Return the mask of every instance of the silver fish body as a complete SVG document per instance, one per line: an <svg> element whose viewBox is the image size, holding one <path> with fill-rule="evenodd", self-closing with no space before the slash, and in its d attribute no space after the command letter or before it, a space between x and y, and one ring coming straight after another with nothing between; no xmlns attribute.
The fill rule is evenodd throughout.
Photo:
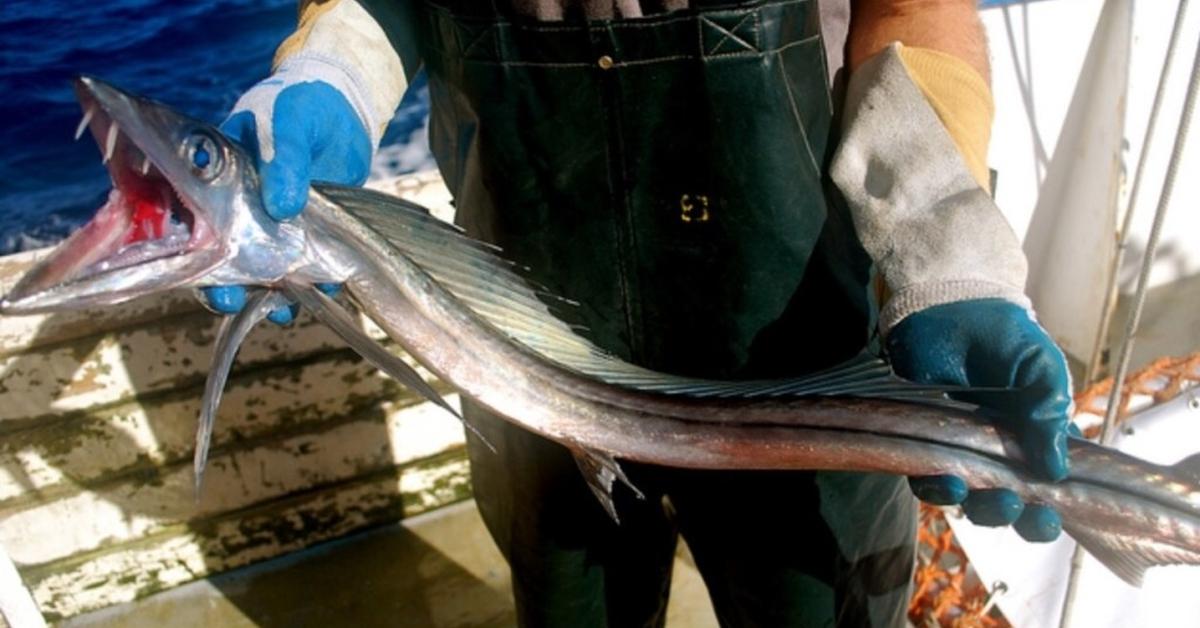
<svg viewBox="0 0 1200 628"><path fill-rule="evenodd" d="M580 457L600 461L581 468L615 468L615 458L679 467L739 469L806 469L871 471L907 475L958 474L973 488L1010 488L1027 502L1052 505L1062 513L1067 531L1124 579L1138 583L1147 565L1164 563L1200 564L1200 458L1192 458L1174 468L1154 465L1083 440L1071 440L1071 476L1059 483L1042 482L1026 473L1016 440L972 413L944 405L875 397L875 390L886 395L889 378L869 384L857 381L858 394L836 395L828 387L817 394L779 398L742 392L740 396L671 394L621 386L562 366L512 339L503 316L489 320L467 306L377 230L346 213L339 204L320 197L305 211L341 239L357 242L365 260L347 285L357 305L418 361L466 395L517 424L568 446ZM619 470L594 489L603 500ZM752 390L770 390L767 383Z"/></svg>
<svg viewBox="0 0 1200 628"><path fill-rule="evenodd" d="M1061 511L1067 531L1122 578L1137 583L1149 565L1200 564L1200 456L1164 468L1082 441L1071 442L1072 471L1065 481L1050 484L1028 475L1014 440L966 408L945 399L944 391L898 380L881 362L866 358L817 374L786 381L716 382L656 373L621 361L595 348L550 312L555 300L533 288L489 246L472 240L407 202L363 190L318 185L301 217L280 226L261 210L257 178L247 154L206 125L92 79L78 84L87 124L103 147L117 191L95 220L66 242L0 302L0 312L15 314L103 305L170 288L240 283L266 291L252 299L252 307L222 327L197 437L196 472L199 481L222 383L241 338L283 294L304 304L369 361L431 399L445 404L407 365L357 330L339 304L315 289L317 282L344 281L351 300L416 360L464 394L515 423L571 448L598 499L617 518L610 495L619 481L633 491L617 459L691 468L859 470L907 475L955 474L975 488L1009 487L1030 503L1045 503ZM199 147L220 152L217 173L186 163Z"/></svg>

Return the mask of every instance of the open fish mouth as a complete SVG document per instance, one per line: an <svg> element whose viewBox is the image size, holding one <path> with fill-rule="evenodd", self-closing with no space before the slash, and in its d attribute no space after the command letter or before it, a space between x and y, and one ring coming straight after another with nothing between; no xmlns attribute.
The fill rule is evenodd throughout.
<svg viewBox="0 0 1200 628"><path fill-rule="evenodd" d="M212 230L152 160L106 111L82 79L75 88L84 113L76 132L77 139L88 129L99 147L114 186L108 199L88 226L96 225L96 246L90 248L84 264L78 265L78 279L177 254L209 244L214 240Z"/></svg>
<svg viewBox="0 0 1200 628"><path fill-rule="evenodd" d="M81 77L75 81L75 90L84 113L76 132L76 140L89 130L95 140L114 186L108 197L90 221L61 244L0 301L0 312L22 314L70 306L72 301L94 292L87 284L102 284L111 295L136 290L152 278L146 269L155 268L162 283L182 279L184 268L197 266L188 254L220 247L214 229L165 174L153 155L164 151L145 148L122 126L123 113L136 111L142 103L95 79ZM211 142L212 159L219 159L219 147L214 138ZM97 299L81 299L79 306L97 305ZM179 160L176 151L171 151L170 158ZM108 302L125 299L104 299Z"/></svg>

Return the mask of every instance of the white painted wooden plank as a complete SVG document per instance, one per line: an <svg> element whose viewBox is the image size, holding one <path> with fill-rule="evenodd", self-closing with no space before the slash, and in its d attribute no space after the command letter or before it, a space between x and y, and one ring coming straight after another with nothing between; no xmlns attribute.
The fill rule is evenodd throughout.
<svg viewBox="0 0 1200 628"><path fill-rule="evenodd" d="M210 460L202 499L195 500L191 465L186 463L151 471L150 477L136 477L5 513L0 523L0 543L10 548L13 560L20 565L40 564L161 533L175 525L249 507L279 496L345 481L458 447L463 443L462 427L450 414L421 406L397 408L392 404L382 404L378 421L369 414L362 419L313 432L296 434L248 448L216 453ZM45 534L46 529L55 529L55 534ZM67 520L70 526L56 525Z"/></svg>
<svg viewBox="0 0 1200 628"><path fill-rule="evenodd" d="M43 495L57 487L87 485L108 476L159 465L184 463L192 456L201 389L197 386L167 395L105 408L77 419L48 422L0 439L0 514L8 507L7 501L32 492ZM314 362L255 371L231 379L214 428L213 447L218 452L233 442L268 438L273 431L305 429L305 425L336 420L361 412L388 397L401 404L417 398L347 351L339 351Z"/></svg>
<svg viewBox="0 0 1200 628"><path fill-rule="evenodd" d="M0 390L9 401L0 405L0 422L59 414L117 402L150 393L169 390L201 381L207 372L211 357L211 348L219 322L219 318L202 311L145 326L75 340L0 359ZM237 367L299 359L320 351L326 351L344 346L330 331L305 317L301 323L282 328L266 324L252 331L239 353Z"/></svg>
<svg viewBox="0 0 1200 628"><path fill-rule="evenodd" d="M25 577L45 615L52 620L134 599L208 575L275 556L374 525L410 516L465 499L469 493L469 478L465 453L461 452L325 491L305 494L255 510L228 515L175 534L150 537L139 542L27 570Z"/></svg>

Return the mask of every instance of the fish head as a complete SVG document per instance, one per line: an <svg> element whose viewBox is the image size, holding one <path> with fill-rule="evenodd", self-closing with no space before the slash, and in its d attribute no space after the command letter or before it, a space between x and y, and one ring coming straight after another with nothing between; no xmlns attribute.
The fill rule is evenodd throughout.
<svg viewBox="0 0 1200 628"><path fill-rule="evenodd" d="M213 126L187 116L163 104L127 93L94 77L78 77L74 87L85 116L78 133L87 127L97 142L114 187L93 218L26 273L0 303L0 314L25 314L108 305L173 288L236 282L257 283L258 276L239 271L249 268L277 277L288 264L288 254L279 250L294 239L280 234L280 225L269 218L261 206L258 177L252 156ZM253 259L253 243L284 243Z"/></svg>

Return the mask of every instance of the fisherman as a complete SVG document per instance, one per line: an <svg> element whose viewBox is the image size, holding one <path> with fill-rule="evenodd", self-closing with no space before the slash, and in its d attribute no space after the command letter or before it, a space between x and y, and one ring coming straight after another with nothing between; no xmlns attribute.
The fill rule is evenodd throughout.
<svg viewBox="0 0 1200 628"><path fill-rule="evenodd" d="M991 388L970 398L994 411L1018 438L1032 472L1051 480L1065 477L1069 383L1064 357L1034 318L1022 291L1026 269L1019 243L990 198L986 156L992 113L985 35L971 0L652 0L320 0L301 3L299 29L278 48L272 75L242 96L222 129L258 155L266 210L284 222L303 210L310 180L358 185L413 72L424 66L431 92L430 144L458 210L457 221L472 236L498 244L542 285L581 304L575 314L593 342L626 359L661 371L722 379L792 377L830 367L864 351L886 351L897 373L919 382ZM567 449L500 420L468 402L463 413L496 450L468 434L475 498L489 530L512 567L517 611L521 625L663 625L677 533L686 537L723 625L902 625L914 561L915 503L902 478L860 473L677 470L626 464L628 475L645 499L617 488L618 524L596 503ZM1006 490L969 490L961 478L911 478L912 493L933 504L962 504L972 522L1013 526L1028 541L1052 541L1062 527L1057 513ZM220 312L236 312L245 300L242 288L208 288L207 301ZM271 318L285 324L296 312L285 307Z"/></svg>

